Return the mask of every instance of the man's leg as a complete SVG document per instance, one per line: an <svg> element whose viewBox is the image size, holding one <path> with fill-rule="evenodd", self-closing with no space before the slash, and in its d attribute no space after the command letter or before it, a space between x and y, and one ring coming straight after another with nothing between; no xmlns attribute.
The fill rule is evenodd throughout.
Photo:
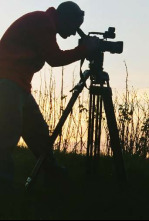
<svg viewBox="0 0 149 221"><path fill-rule="evenodd" d="M13 149L17 144L21 134L22 120L22 112L21 110L23 106L23 101L22 103L20 91L22 91L16 84L8 80L2 79L0 81L0 190L3 194L4 188L7 192L12 187L14 175L14 169L12 155L12 151Z"/></svg>
<svg viewBox="0 0 149 221"><path fill-rule="evenodd" d="M36 102L32 95L29 95L27 100L26 101L23 111L23 131L22 136L28 146L36 157L38 158L42 155L41 154L46 152L47 151L51 152L50 151L49 142L49 133L48 126L44 120L44 119L40 111L39 107ZM51 151L52 153L52 149L51 147Z"/></svg>
<svg viewBox="0 0 149 221"><path fill-rule="evenodd" d="M54 157L53 152L52 146L50 146L50 141L48 125L46 123L35 100L32 95L30 95L26 103L23 113L23 132L22 136L28 146L36 157L39 158L42 154L47 153L47 158L43 166L44 170L48 173L55 176L64 175L65 175L66 172L64 167L60 167L57 163Z"/></svg>
<svg viewBox="0 0 149 221"><path fill-rule="evenodd" d="M33 153L36 157L37 158L39 158L43 153L47 152L51 161L53 158L53 151L51 146L50 145L50 141L48 125L46 123L40 111L39 107L36 102L32 95L29 95L24 108L23 113L23 131L22 136L24 140Z"/></svg>

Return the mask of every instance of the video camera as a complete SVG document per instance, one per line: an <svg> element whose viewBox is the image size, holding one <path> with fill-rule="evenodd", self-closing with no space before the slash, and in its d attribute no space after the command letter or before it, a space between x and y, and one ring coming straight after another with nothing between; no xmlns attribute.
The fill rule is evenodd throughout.
<svg viewBox="0 0 149 221"><path fill-rule="evenodd" d="M83 39L89 37L91 35L102 35L103 37L103 39L98 39L100 40L99 43L98 47L101 53L102 52L109 52L113 54L118 53L116 54L121 54L123 51L123 42L121 41L115 42L107 41L108 38L113 39L116 37L115 30L115 28L113 27L109 27L108 31L107 31L103 33L99 32L89 32L89 34L87 35L79 28L77 31L81 38Z"/></svg>
<svg viewBox="0 0 149 221"><path fill-rule="evenodd" d="M114 39L116 36L115 32L115 28L111 27L107 31L103 33L99 32L89 32L89 34L87 35L79 28L77 31L81 38L79 41L79 44L81 44L83 40L83 39L91 37L89 36L92 35L102 35L103 37L103 39L99 39L96 52L93 56L86 58L89 62L90 61L89 67L91 72L91 77L90 75L91 81L95 84L97 84L104 85L104 84L109 82L109 75L105 72L103 70L104 52L109 52L113 54L121 54L123 51L123 42L121 41L115 42L107 41L107 38ZM81 64L82 67L84 61L82 59ZM81 74L81 71L80 72Z"/></svg>

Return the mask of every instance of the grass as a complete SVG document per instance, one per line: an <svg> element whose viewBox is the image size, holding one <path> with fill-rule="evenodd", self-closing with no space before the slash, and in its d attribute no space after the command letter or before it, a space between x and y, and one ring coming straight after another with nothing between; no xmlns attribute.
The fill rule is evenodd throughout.
<svg viewBox="0 0 149 221"><path fill-rule="evenodd" d="M124 157L128 180L128 185L123 186L123 188L118 185L115 175L115 172L112 158L108 157L101 157L100 161L100 165L97 173L91 174L92 173L86 174L86 158L80 155L60 153L56 152L56 156L59 162L67 167L69 171L69 179L65 180L54 180L52 179L47 182L45 182L43 171L39 174L35 184L30 192L25 192L24 185L26 180L35 164L36 160L28 149L17 148L14 153L15 168L15 187L16 191L11 195L8 194L1 198L1 202L0 219L3 220L103 220L126 220L149 220L149 204L148 200L149 196L149 160L144 160L136 156L126 156Z"/></svg>
<svg viewBox="0 0 149 221"><path fill-rule="evenodd" d="M126 80L123 92L118 90L113 90L115 88L112 88L113 93L113 101L121 145L123 151L128 152L132 154L134 153L145 158L149 156L149 96L148 89L140 93L139 91L129 84L129 73L127 65L124 60L124 65L126 72ZM69 81L72 81L72 85L67 85L68 75L66 67L62 67L61 75L59 72L59 78L58 85L55 78L54 68L43 69L43 73L41 73L40 82L40 86L39 90L31 91L36 100L40 108L42 114L49 127L49 132L51 136L64 110L65 109L72 94L69 91L78 83L79 79L78 70L79 72L79 67L73 71L72 76L69 75ZM86 150L86 143L88 135L89 109L89 90L84 89L79 96L72 109L72 112L67 119L63 126L61 136L58 137L55 143L58 149L63 150L68 150L73 152L82 153ZM103 107L102 126L101 124L102 136L101 143L105 153L109 155L110 142L109 135L109 131L107 125L105 113ZM45 73L48 69L48 79Z"/></svg>

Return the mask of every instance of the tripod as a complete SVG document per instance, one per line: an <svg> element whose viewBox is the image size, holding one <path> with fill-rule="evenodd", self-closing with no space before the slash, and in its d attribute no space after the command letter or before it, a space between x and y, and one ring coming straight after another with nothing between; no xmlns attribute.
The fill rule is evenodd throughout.
<svg viewBox="0 0 149 221"><path fill-rule="evenodd" d="M57 138L60 133L65 122L68 116L72 110L72 108L79 95L82 91L86 84L86 82L89 77L91 78L90 97L89 121L88 129L87 158L94 156L99 156L100 150L101 125L102 113L102 102L104 105L107 121L110 137L114 160L117 176L120 182L126 182L126 176L123 159L122 152L120 145L119 136L113 105L112 98L112 93L111 89L109 85L109 77L107 73L103 71L103 62L104 54L101 52L94 60L94 62L90 62L90 70L87 70L83 73L79 82L73 89L73 94L56 127L50 139L50 144L52 148ZM48 158L49 153L44 153L38 160L30 176L27 180L25 185L26 189L29 189L35 180L44 162ZM104 85L107 84L106 88Z"/></svg>
<svg viewBox="0 0 149 221"><path fill-rule="evenodd" d="M125 182L126 180L126 176L123 159L122 152L120 144L119 135L114 109L112 98L112 91L110 87L109 81L109 77L108 73L104 72L103 67L104 55L102 51L95 59L94 62L90 64L91 76L90 97L89 118L88 135L87 152L87 156L89 160L93 158L93 156L95 160L99 158L100 152L101 130L102 113L103 105L104 105L105 112L110 138L110 142L113 153L113 155L115 166L116 171L119 181Z"/></svg>

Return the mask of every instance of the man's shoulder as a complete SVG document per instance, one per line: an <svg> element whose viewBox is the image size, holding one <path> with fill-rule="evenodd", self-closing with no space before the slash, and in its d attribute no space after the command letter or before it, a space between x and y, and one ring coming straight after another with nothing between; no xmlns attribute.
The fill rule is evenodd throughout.
<svg viewBox="0 0 149 221"><path fill-rule="evenodd" d="M55 8L51 7L52 8L49 8L45 11L35 11L27 13L18 19L21 20L28 19L32 18L33 20L36 19L46 20L49 19L49 20L51 19L55 19L57 16L57 12Z"/></svg>
<svg viewBox="0 0 149 221"><path fill-rule="evenodd" d="M45 11L35 11L28 13L24 15L18 19L18 22L25 23L27 23L29 27L31 25L33 28L37 26L40 28L40 27L44 27L49 28L47 27L54 29L56 28L56 24L57 20L56 10L52 7Z"/></svg>
<svg viewBox="0 0 149 221"><path fill-rule="evenodd" d="M28 23L32 22L36 21L34 22L40 21L44 21L46 19L46 15L44 11L32 11L34 12L30 12L25 14L19 18L18 19L17 21L20 22L24 22L22 21L26 22L27 20Z"/></svg>

